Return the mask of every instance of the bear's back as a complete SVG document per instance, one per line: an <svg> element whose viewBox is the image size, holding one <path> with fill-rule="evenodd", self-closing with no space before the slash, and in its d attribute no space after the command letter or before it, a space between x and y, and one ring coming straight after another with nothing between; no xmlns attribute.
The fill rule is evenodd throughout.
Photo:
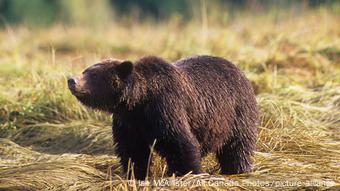
<svg viewBox="0 0 340 191"><path fill-rule="evenodd" d="M222 96L227 96L233 93L234 94L241 91L246 85L246 88L251 88L250 85L244 75L235 65L228 61L224 59L219 57L209 56L195 56L182 59L174 63L174 65L186 74L192 84L199 90L200 90L206 94L211 94L215 96L221 95Z"/></svg>

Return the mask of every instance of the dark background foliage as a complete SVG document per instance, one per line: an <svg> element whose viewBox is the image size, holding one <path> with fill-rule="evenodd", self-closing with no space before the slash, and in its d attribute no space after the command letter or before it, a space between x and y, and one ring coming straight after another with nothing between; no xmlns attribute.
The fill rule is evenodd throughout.
<svg viewBox="0 0 340 191"><path fill-rule="evenodd" d="M283 1L277 0L212 0L208 1L200 0L114 0L101 0L97 1L81 0L74 0L70 1L64 0L0 0L0 21L1 25L10 24L25 23L31 25L38 25L45 26L56 22L69 23L84 23L98 22L98 20L118 19L130 17L141 20L150 19L157 21L161 21L168 18L175 16L179 17L183 20L187 20L198 15L194 13L203 6L213 5L221 9L226 12L228 16L234 16L236 11L247 11L251 13L261 13L274 8L281 9L293 9L316 8L323 6L328 6L332 7L335 4L339 4L339 0L287 0ZM98 7L103 8L98 10Z"/></svg>

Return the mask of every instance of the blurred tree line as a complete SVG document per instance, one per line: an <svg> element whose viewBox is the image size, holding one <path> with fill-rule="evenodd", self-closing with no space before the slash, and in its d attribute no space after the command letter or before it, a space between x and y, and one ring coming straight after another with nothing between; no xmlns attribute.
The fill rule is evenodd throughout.
<svg viewBox="0 0 340 191"><path fill-rule="evenodd" d="M113 18L125 18L130 17L142 19L146 19L163 20L173 16L179 16L184 19L189 19L195 16L195 12L199 12L202 4L213 4L217 7L221 8L231 14L236 11L240 10L261 11L275 7L285 9L294 7L311 8L315 8L321 6L332 6L335 4L339 5L339 0L262 0L95 0L97 1L89 0L0 0L0 25L9 24L21 23L37 25L48 25L56 22L84 24L85 23L94 23L98 22L103 23L110 21Z"/></svg>

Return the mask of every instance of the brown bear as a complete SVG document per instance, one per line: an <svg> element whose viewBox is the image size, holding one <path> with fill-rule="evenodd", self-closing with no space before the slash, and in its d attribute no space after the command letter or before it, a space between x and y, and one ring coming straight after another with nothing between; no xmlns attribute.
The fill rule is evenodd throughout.
<svg viewBox="0 0 340 191"><path fill-rule="evenodd" d="M216 153L222 174L234 174L248 172L252 169L252 162L251 157L255 148L257 133L257 109L255 96L252 86L243 73L234 65L223 58L210 56L195 56L180 60L172 64L154 56L149 56L140 59L134 63L130 61L106 60L87 68L81 75L68 79L68 86L73 95L86 106L111 113L113 121L112 127L114 140L116 144L116 152L125 171L127 171L129 160L134 164L134 174L137 179L145 179L147 170L151 144L156 140L154 148L157 153L166 160L168 167L168 174L182 175L189 172L196 173L201 173L201 158L210 152Z"/></svg>

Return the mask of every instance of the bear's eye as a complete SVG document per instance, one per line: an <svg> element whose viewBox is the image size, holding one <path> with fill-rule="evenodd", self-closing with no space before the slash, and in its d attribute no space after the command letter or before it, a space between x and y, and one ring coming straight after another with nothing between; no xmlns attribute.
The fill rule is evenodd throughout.
<svg viewBox="0 0 340 191"><path fill-rule="evenodd" d="M91 76L92 79L97 79L98 77L99 76L95 73L92 73Z"/></svg>

